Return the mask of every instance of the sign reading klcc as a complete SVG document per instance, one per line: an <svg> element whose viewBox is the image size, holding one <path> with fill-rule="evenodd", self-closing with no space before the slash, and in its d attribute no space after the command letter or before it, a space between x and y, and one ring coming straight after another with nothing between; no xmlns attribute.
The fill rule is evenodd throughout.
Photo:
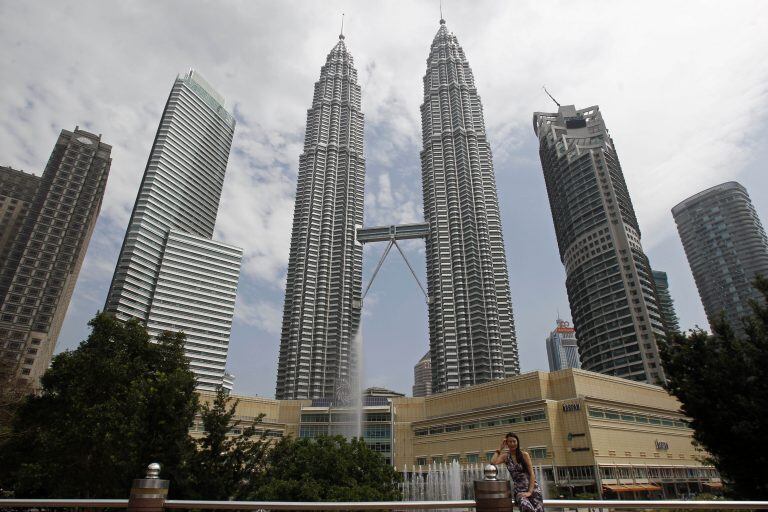
<svg viewBox="0 0 768 512"><path fill-rule="evenodd" d="M577 401L576 403L570 403L564 404L563 403L562 408L564 412L572 412L579 411L580 409L580 405Z"/></svg>

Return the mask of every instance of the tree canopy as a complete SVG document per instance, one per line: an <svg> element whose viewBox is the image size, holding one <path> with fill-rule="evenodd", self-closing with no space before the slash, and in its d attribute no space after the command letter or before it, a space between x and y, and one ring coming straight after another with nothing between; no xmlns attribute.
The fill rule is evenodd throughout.
<svg viewBox="0 0 768 512"><path fill-rule="evenodd" d="M753 314L745 320L746 336L740 340L722 316L712 324L713 334L709 335L702 330L691 331L689 335L674 335L662 349L662 356L668 380L667 389L680 400L682 412L690 417L695 441L711 455L713 462L721 473L730 483L729 493L740 499L764 499L768 494L768 453L761 449L762 443L768 436L768 340L768 306L755 300L752 304ZM758 276L755 286L768 302L768 280Z"/></svg>
<svg viewBox="0 0 768 512"><path fill-rule="evenodd" d="M183 354L184 335L180 333L164 333L152 343L143 325L135 321L122 322L100 313L89 323L93 332L76 350L64 352L54 357L51 368L43 375L40 395L30 397L19 407L13 420L10 434L0 447L0 487L14 490L16 497L99 498L127 497L132 479L143 476L148 462L161 462L164 478L179 479L180 466L193 448L188 432L197 409L194 377Z"/></svg>
<svg viewBox="0 0 768 512"><path fill-rule="evenodd" d="M234 417L238 401L227 397L224 389L220 388L211 403L203 403L200 410L200 415L205 434L195 441L197 449L190 456L185 468L187 478L179 492L186 499L215 500L233 500L246 499L251 492L258 477L264 470L269 442L265 431L257 435L256 426L262 422L263 414L245 425Z"/></svg>
<svg viewBox="0 0 768 512"><path fill-rule="evenodd" d="M327 437L322 436L312 439L296 439L289 437L281 439L268 453L268 468L259 479L250 499L276 501L380 501L399 500L401 496L397 483L403 478L384 459L381 455L373 451L360 439L347 440L340 436Z"/></svg>

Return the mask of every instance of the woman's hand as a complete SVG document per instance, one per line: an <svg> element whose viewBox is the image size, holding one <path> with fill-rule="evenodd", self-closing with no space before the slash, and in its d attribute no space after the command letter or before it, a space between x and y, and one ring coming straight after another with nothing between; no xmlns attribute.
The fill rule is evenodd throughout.
<svg viewBox="0 0 768 512"><path fill-rule="evenodd" d="M518 495L522 498L529 498L532 494L532 492L528 491L526 492L521 493Z"/></svg>
<svg viewBox="0 0 768 512"><path fill-rule="evenodd" d="M502 452L503 452L506 447L507 447L506 438L503 438L501 444L499 451Z"/></svg>

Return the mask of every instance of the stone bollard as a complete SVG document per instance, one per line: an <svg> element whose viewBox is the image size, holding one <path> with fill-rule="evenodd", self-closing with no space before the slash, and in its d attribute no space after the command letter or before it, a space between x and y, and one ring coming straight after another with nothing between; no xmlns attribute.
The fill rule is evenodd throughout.
<svg viewBox="0 0 768 512"><path fill-rule="evenodd" d="M158 463L150 463L147 468L146 478L140 479L134 479L130 493L128 508L128 512L163 512L164 508L164 504L168 494L169 485L169 481L158 478L161 468Z"/></svg>
<svg viewBox="0 0 768 512"><path fill-rule="evenodd" d="M477 512L512 512L513 508L513 502L511 492L510 483L505 480L497 480L498 469L493 464L487 464L484 469L485 480L478 480L474 481L474 489Z"/></svg>

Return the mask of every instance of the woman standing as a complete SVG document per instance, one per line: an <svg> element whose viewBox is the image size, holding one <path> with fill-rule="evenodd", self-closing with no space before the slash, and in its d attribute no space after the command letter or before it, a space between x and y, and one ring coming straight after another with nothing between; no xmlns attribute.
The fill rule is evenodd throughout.
<svg viewBox="0 0 768 512"><path fill-rule="evenodd" d="M519 507L522 512L544 512L542 493L534 474L533 468L529 454L521 450L518 436L510 431L503 440L500 449L496 451L491 463L496 465L506 463L512 480L514 501Z"/></svg>

